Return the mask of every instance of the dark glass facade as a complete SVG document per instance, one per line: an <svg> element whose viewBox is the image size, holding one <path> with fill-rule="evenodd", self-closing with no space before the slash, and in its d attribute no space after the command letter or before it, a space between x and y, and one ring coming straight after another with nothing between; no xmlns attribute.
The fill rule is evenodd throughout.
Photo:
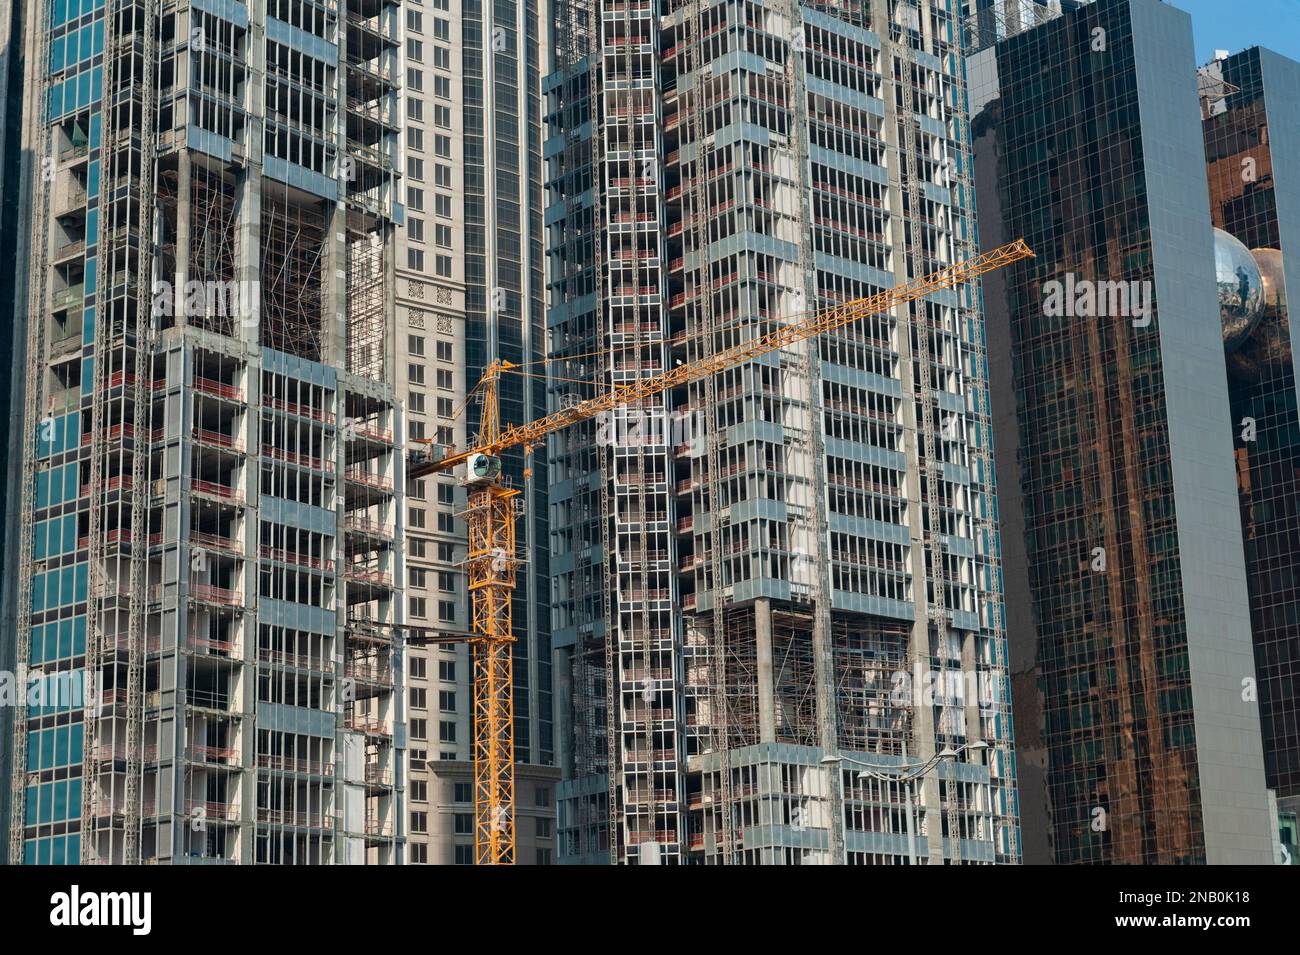
<svg viewBox="0 0 1300 955"><path fill-rule="evenodd" d="M1228 352L1228 374L1236 443L1236 456L1267 781L1282 802L1300 797L1300 418L1297 411L1296 376L1286 303L1274 296L1280 273L1271 274L1259 323L1244 343ZM1300 213L1300 177L1292 164L1274 158L1286 155L1270 133L1276 128L1284 137L1300 137L1300 64L1255 47L1217 62L1201 72L1226 82L1219 96L1205 97L1203 127L1213 223L1247 246L1267 272L1273 262L1295 271L1297 225L1284 229L1282 212Z"/></svg>
<svg viewBox="0 0 1300 955"><path fill-rule="evenodd" d="M1226 387L1212 360L1219 342L1208 215L1196 160L1196 107L1190 25L1186 15L1150 0L1103 0L999 43L972 61L981 238L985 248L1022 236L1038 255L985 283L1004 538L1018 537L1004 552L1014 688L1027 862L1147 864L1264 859L1268 826L1252 704L1238 699L1237 681L1250 675L1241 551L1214 541L1236 532L1224 522L1232 485Z"/></svg>

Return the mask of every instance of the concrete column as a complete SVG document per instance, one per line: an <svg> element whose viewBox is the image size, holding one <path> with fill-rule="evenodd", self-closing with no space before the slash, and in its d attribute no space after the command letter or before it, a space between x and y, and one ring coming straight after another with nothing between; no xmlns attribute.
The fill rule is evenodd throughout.
<svg viewBox="0 0 1300 955"><path fill-rule="evenodd" d="M760 742L774 742L776 738L776 716L770 599L762 598L755 602L755 620L757 651L759 738Z"/></svg>

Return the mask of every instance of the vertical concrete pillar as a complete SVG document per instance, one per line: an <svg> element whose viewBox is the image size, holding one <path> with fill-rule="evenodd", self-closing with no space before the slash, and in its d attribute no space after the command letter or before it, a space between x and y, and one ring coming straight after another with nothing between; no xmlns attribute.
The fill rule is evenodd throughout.
<svg viewBox="0 0 1300 955"><path fill-rule="evenodd" d="M759 734L759 742L774 742L776 738L776 712L772 644L771 605L769 599L762 598L755 602L755 619L757 654Z"/></svg>

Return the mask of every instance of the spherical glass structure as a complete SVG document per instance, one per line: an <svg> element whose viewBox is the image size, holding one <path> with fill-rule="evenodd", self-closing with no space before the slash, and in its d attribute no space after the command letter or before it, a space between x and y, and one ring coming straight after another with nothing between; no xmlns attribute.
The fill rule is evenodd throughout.
<svg viewBox="0 0 1300 955"><path fill-rule="evenodd" d="M1244 244L1225 231L1214 228L1216 277L1224 343L1227 350L1233 351L1245 341L1258 322L1261 315L1264 296L1262 279L1256 261Z"/></svg>

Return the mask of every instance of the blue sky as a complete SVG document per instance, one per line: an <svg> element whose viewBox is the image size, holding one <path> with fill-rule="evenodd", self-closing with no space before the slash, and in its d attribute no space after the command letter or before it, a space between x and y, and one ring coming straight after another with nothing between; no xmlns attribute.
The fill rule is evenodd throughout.
<svg viewBox="0 0 1300 955"><path fill-rule="evenodd" d="M1214 49L1226 49L1230 54L1258 44L1300 62L1300 0L1172 0L1172 5L1189 13L1192 17L1197 64L1201 65L1212 59Z"/></svg>

